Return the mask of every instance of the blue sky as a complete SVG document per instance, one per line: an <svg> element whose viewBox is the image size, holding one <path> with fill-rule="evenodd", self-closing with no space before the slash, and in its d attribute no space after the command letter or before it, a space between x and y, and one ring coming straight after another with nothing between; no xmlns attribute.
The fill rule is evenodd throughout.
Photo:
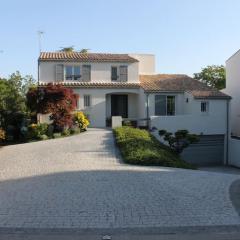
<svg viewBox="0 0 240 240"><path fill-rule="evenodd" d="M240 0L234 0L123 0L119 1L111 0L70 0L66 1L54 0L2 0L1 4L0 25L0 50L4 50L0 55L0 76L6 76L17 70L24 74L32 74L35 78L37 74L38 42L37 31L42 29L45 33L42 42L42 50L47 51L56 51L62 46L69 46L74 45L76 49L90 48L92 52L103 52L126 53L130 52L151 53L156 54L157 64L157 72L162 73L185 73L191 75L195 72L199 72L203 66L214 64L224 64L227 58L240 48Z"/></svg>

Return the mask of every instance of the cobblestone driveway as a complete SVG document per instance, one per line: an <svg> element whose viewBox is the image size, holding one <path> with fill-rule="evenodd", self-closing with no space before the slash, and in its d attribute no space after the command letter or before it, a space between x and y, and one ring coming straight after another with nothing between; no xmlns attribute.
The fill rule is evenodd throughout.
<svg viewBox="0 0 240 240"><path fill-rule="evenodd" d="M118 161L111 131L98 129L92 129L85 133L67 138L25 144L5 147L0 150L0 227L49 228L117 228L130 227L134 228L143 227L206 226L240 224L240 220L229 199L229 187L234 180L238 179L239 175L153 167L140 167L125 165Z"/></svg>

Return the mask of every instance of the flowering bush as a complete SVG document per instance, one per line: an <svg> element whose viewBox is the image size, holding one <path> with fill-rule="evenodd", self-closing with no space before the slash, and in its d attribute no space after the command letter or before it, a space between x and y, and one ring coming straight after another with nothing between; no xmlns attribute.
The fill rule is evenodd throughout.
<svg viewBox="0 0 240 240"><path fill-rule="evenodd" d="M30 138L40 139L42 135L46 135L47 133L48 128L48 124L46 123L33 124L35 123L32 124L29 126Z"/></svg>
<svg viewBox="0 0 240 240"><path fill-rule="evenodd" d="M79 111L80 112L76 112L74 116L75 123L79 126L80 130L86 130L87 126L89 125L89 121L86 116L83 112Z"/></svg>
<svg viewBox="0 0 240 240"><path fill-rule="evenodd" d="M5 132L1 127L0 130L0 141L1 141L5 140L6 136Z"/></svg>

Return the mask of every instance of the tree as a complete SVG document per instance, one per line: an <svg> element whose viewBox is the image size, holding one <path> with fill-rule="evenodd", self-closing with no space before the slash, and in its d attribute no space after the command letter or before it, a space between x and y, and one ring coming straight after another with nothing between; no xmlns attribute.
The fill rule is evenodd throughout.
<svg viewBox="0 0 240 240"><path fill-rule="evenodd" d="M21 76L20 72L16 72L11 74L9 78L5 79L0 79L0 126L6 131L7 138L10 135L16 139L19 137L20 129L24 118L26 117L28 110L26 106L26 100L25 93L29 87L33 85L35 81L32 76L29 75L25 76Z"/></svg>
<svg viewBox="0 0 240 240"><path fill-rule="evenodd" d="M61 52L74 52L74 46L71 46L67 47L62 47L60 51Z"/></svg>
<svg viewBox="0 0 240 240"><path fill-rule="evenodd" d="M88 53L90 49L86 49L84 48L82 49L78 52L85 54L87 54Z"/></svg>
<svg viewBox="0 0 240 240"><path fill-rule="evenodd" d="M68 47L62 47L60 51L61 52L65 52L70 53L75 51L74 47L75 46L70 46ZM84 48L78 51L75 52L78 52L84 54L86 54L90 51L88 50L90 49Z"/></svg>
<svg viewBox="0 0 240 240"><path fill-rule="evenodd" d="M203 70L199 73L194 73L194 77L195 79L207 84L207 85L215 88L220 90L224 88L225 88L226 78L225 67L222 65L212 65L201 69Z"/></svg>
<svg viewBox="0 0 240 240"><path fill-rule="evenodd" d="M45 87L32 88L28 91L27 96L27 104L31 111L44 114L50 113L50 119L53 120L53 124L56 130L61 130L65 127L70 127L73 123L72 116L72 112L75 110L77 102L79 96L74 93L72 89L63 87L62 85L57 85L49 84Z"/></svg>
<svg viewBox="0 0 240 240"><path fill-rule="evenodd" d="M177 154L181 154L185 148L187 148L190 144L195 143L199 141L199 137L197 135L193 134L188 134L190 133L186 130L179 130L173 134L164 130L159 130L159 136L162 137L163 137L164 141L167 141L171 149L175 151Z"/></svg>

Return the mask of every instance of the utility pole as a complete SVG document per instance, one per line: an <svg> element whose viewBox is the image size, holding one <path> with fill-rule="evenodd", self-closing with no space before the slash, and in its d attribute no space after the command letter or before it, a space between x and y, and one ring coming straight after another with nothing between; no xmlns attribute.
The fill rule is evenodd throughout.
<svg viewBox="0 0 240 240"><path fill-rule="evenodd" d="M36 33L38 33L38 37L39 49L39 54L41 54L42 48L42 43L41 45L42 41L42 36L44 33L44 31L40 31L40 30ZM39 84L39 77L40 79L39 73L40 75L39 70L39 66L40 68L39 63L39 59L38 61L38 86Z"/></svg>
<svg viewBox="0 0 240 240"><path fill-rule="evenodd" d="M44 31L40 31L39 29L38 33L38 37L39 49L40 54L42 50L42 37L44 33Z"/></svg>

